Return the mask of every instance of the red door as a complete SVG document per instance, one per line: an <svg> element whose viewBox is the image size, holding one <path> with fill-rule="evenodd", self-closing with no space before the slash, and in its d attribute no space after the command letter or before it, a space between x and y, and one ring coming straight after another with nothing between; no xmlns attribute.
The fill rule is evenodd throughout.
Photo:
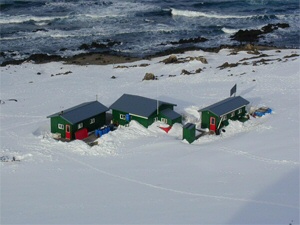
<svg viewBox="0 0 300 225"><path fill-rule="evenodd" d="M66 125L66 139L71 139L70 125Z"/></svg>
<svg viewBox="0 0 300 225"><path fill-rule="evenodd" d="M210 117L210 130L216 132L216 119L214 117Z"/></svg>

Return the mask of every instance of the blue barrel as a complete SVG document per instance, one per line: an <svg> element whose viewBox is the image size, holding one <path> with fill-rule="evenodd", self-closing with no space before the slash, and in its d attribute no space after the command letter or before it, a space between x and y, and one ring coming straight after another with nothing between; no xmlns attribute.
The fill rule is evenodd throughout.
<svg viewBox="0 0 300 225"><path fill-rule="evenodd" d="M126 114L125 117L126 121L129 122L130 122L131 119L129 114Z"/></svg>
<svg viewBox="0 0 300 225"><path fill-rule="evenodd" d="M100 138L103 134L103 131L101 130L99 130L99 132Z"/></svg>

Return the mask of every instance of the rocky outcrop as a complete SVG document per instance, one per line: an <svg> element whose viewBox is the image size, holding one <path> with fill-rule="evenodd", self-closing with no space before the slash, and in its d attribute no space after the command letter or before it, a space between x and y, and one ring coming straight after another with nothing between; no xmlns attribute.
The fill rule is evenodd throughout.
<svg viewBox="0 0 300 225"><path fill-rule="evenodd" d="M240 43L246 42L255 43L253 42L258 42L262 35L273 32L273 31L278 29L279 28L288 28L289 26L289 24L285 23L278 23L276 24L269 24L265 26L260 29L243 30L239 30L238 32L231 36L231 39L234 40L241 42Z"/></svg>
<svg viewBox="0 0 300 225"><path fill-rule="evenodd" d="M208 41L208 39L201 37L195 37L197 38L182 39L178 40L180 41L170 42L170 44L174 45L181 44L196 43L198 43Z"/></svg>
<svg viewBox="0 0 300 225"><path fill-rule="evenodd" d="M178 59L176 55L172 55L162 61L163 63L168 64L173 63L177 63L178 61Z"/></svg>
<svg viewBox="0 0 300 225"><path fill-rule="evenodd" d="M152 73L146 73L143 79L144 80L155 80L158 78Z"/></svg>
<svg viewBox="0 0 300 225"><path fill-rule="evenodd" d="M87 43L82 44L79 48L81 50L100 49L104 49L112 47L116 45L120 45L122 43L118 41L108 40L106 40L100 43L96 42L92 42L91 44L85 44Z"/></svg>
<svg viewBox="0 0 300 225"><path fill-rule="evenodd" d="M230 63L226 62L224 63L220 66L216 68L218 68L222 69L236 67L240 64L238 63Z"/></svg>
<svg viewBox="0 0 300 225"><path fill-rule="evenodd" d="M56 61L61 61L62 59L62 57L58 55L39 54L32 54L31 56L26 59L26 61L33 61L35 63L46 63Z"/></svg>

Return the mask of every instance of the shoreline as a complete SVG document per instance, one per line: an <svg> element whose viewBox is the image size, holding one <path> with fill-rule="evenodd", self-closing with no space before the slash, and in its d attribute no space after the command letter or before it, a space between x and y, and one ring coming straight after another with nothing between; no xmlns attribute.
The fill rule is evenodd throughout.
<svg viewBox="0 0 300 225"><path fill-rule="evenodd" d="M201 50L205 52L213 52L217 53L223 49L231 49L233 52L233 54L242 51L248 51L253 54L259 54L259 51L265 50L286 49L281 47L281 48L274 46L255 45L249 44L243 45L222 45L218 47L208 48L201 48L193 46L187 47L177 47L173 48L147 56L143 57L134 57L127 55L120 54L115 52L103 52L99 53L95 52L82 53L80 54L68 57L62 57L58 55L34 54L25 59L19 60L12 60L4 61L0 66L0 67L4 67L8 65L19 65L25 62L32 62L36 64L41 64L53 62L63 62L64 64L83 65L102 65L119 64L135 62L144 59L149 60L153 58L183 53L187 51L194 51Z"/></svg>

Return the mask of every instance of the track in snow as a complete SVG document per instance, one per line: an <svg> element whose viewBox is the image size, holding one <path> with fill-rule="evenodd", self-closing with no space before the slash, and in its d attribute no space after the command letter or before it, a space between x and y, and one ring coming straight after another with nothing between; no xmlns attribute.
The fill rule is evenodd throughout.
<svg viewBox="0 0 300 225"><path fill-rule="evenodd" d="M82 165L98 172L107 176L113 177L119 179L134 183L148 187L164 191L171 192L183 195L186 195L198 197L209 198L219 200L238 201L242 202L246 202L258 204L268 205L284 207L288 208L299 209L299 206L293 205L283 204L275 202L262 201L243 198L235 198L223 196L202 194L184 191L168 188L163 187L144 182L130 178L111 173L100 169L87 163L78 160L59 152L57 152L59 155Z"/></svg>

